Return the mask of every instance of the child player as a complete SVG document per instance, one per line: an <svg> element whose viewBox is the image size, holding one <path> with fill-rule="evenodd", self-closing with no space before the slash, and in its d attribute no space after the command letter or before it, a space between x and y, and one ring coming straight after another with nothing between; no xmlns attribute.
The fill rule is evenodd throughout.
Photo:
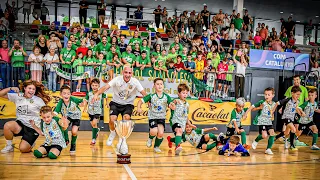
<svg viewBox="0 0 320 180"><path fill-rule="evenodd" d="M226 135L229 137L233 136L235 134L240 134L243 147L247 149L250 149L250 145L247 145L246 142L246 133L244 129L242 128L241 124L241 120L245 117L244 115L248 108L244 108L245 103L245 99L243 98L238 98L236 101L236 108L233 109L231 113L231 117L230 121L227 126L227 130Z"/></svg>
<svg viewBox="0 0 320 180"><path fill-rule="evenodd" d="M240 141L239 137L234 135L232 136L231 136L228 142L223 146L222 150L219 151L219 155L223 155L228 156L232 155L239 156L250 156L249 152L239 143Z"/></svg>
<svg viewBox="0 0 320 180"><path fill-rule="evenodd" d="M291 90L292 97L290 98L286 98L282 100L277 102L275 107L274 110L275 112L276 107L279 105L284 106L282 107L283 111L282 117L281 117L284 122L286 126L286 129L284 133L286 136L290 134L290 149L293 150L298 150L295 148L294 141L295 137L296 129L293 123L295 122L295 116L297 112L300 116L305 116L305 113L301 110L303 109L298 108L299 106L299 99L301 92L301 91L300 87L296 86L293 86ZM287 138L285 141L285 147L286 149L289 148Z"/></svg>
<svg viewBox="0 0 320 180"><path fill-rule="evenodd" d="M38 128L35 124L33 120L29 120L34 129L40 134L45 136L45 140L44 144L39 147L38 149L33 152L34 156L38 158L41 158L47 155L50 159L57 159L57 158L60 154L62 150L62 149L66 147L66 145L64 137L64 130L67 129L69 121L65 118L60 119L56 117L54 119L52 109L50 106L43 106L40 110L40 114L43 120L40 125L41 129Z"/></svg>
<svg viewBox="0 0 320 180"><path fill-rule="evenodd" d="M149 149L152 145L153 138L156 136L154 147L154 152L159 153L161 152L160 148L159 148L163 140L163 137L165 125L166 113L168 105L170 104L172 100L170 96L162 91L164 91L164 83L163 79L159 78L155 78L157 79L154 79L154 83L155 93L153 94L149 94L143 98L138 102L137 108L137 112L140 113L142 112L141 107L142 103L150 103L148 114L149 124L150 129L148 141L147 139L147 146Z"/></svg>
<svg viewBox="0 0 320 180"><path fill-rule="evenodd" d="M175 138L171 138L170 136L167 137L169 149L170 148L172 147L172 142L174 141L176 146L175 151L175 155L179 155L182 150L182 147L180 146L182 138L183 133L185 130L186 124L190 125L191 127L196 128L194 125L192 125L188 119L188 115L189 105L186 99L188 95L189 91L189 87L185 84L179 84L178 87L178 95L179 99L174 100L169 106L171 109L170 125L175 135Z"/></svg>
<svg viewBox="0 0 320 180"><path fill-rule="evenodd" d="M69 124L73 123L72 124L72 138L71 142L70 153L75 153L76 149L76 145L77 133L80 125L81 111L79 107L79 104L83 102L83 99L79 99L71 96L71 91L70 87L66 86L62 86L60 90L60 94L62 99L60 99L54 111L55 115L61 114L64 118L67 118L70 122ZM68 144L69 140L68 134L68 130L65 130L64 134L66 140L66 144Z"/></svg>
<svg viewBox="0 0 320 180"><path fill-rule="evenodd" d="M305 102L301 105L300 105L299 109L303 110L306 115L305 117L301 117L299 121L298 131L295 135L300 136L304 130L308 128L313 132L313 136L311 149L314 150L320 150L320 148L316 145L318 137L318 131L317 127L313 121L313 118L314 112L320 113L320 110L318 109L318 105L315 101L315 100L317 97L317 93L316 89L310 89L308 93L308 97L309 101Z"/></svg>
<svg viewBox="0 0 320 180"><path fill-rule="evenodd" d="M199 129L201 128L193 129L190 125L186 125L186 130L184 134L183 135L183 139L184 141L188 141L191 145L199 149L202 149L208 151L216 147L217 143L216 142L210 143L212 144L207 144L210 140L211 139L215 141L217 140L217 137L213 134L211 133L205 134L206 132L214 130L219 130L215 127L211 128ZM192 123L191 120L190 123Z"/></svg>
<svg viewBox="0 0 320 180"><path fill-rule="evenodd" d="M245 114L244 116L247 117L248 112L252 111L256 111L258 110L257 116L255 118L253 122L253 124L259 126L259 134L256 138L251 145L253 149L256 149L257 145L260 140L265 139L269 136L267 148L265 152L266 154L271 155L273 154L271 150L275 138L275 134L272 122L274 119L274 112L273 110L276 104L276 103L272 101L273 97L275 96L275 92L274 89L269 87L264 90L264 92L265 100L262 100L255 104L251 106Z"/></svg>
<svg viewBox="0 0 320 180"><path fill-rule="evenodd" d="M98 91L100 86L100 80L95 78L91 81L91 85L92 91L91 91L86 95L84 103L84 108L83 112L88 112L90 118L90 122L92 126L92 140L90 144L91 145L95 145L96 141L96 139L100 130L98 127L99 119L100 121L100 116L103 116L103 103L106 96L104 93L99 95L99 100L94 102L95 103L91 103L94 96Z"/></svg>

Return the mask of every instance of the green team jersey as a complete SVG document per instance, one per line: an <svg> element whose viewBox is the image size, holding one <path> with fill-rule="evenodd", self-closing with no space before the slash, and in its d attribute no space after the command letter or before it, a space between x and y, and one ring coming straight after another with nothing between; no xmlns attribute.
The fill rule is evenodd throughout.
<svg viewBox="0 0 320 180"><path fill-rule="evenodd" d="M84 73L84 66L81 64L83 64L83 60L79 58L77 60L76 58L72 65L72 67L76 69L76 74L79 74Z"/></svg>
<svg viewBox="0 0 320 180"><path fill-rule="evenodd" d="M136 57L133 53L129 53L126 51L122 53L122 58L126 60L129 64L133 64L135 61Z"/></svg>
<svg viewBox="0 0 320 180"><path fill-rule="evenodd" d="M157 93L153 93L155 94L149 94L140 100L144 103L150 102L150 107L148 112L148 116L149 120L154 119L165 119L166 117L166 111L168 106L172 101L171 97L167 94L166 93L162 93L162 95L160 98Z"/></svg>
<svg viewBox="0 0 320 180"><path fill-rule="evenodd" d="M147 53L148 58L150 55L150 47L146 46L141 46L140 48L140 52L144 51L148 52Z"/></svg>
<svg viewBox="0 0 320 180"><path fill-rule="evenodd" d="M11 61L12 67L25 67L25 63L24 60L25 58L21 50L20 52L20 49L16 50L15 48L13 51L12 49ZM26 52L25 48L24 50L23 48L24 52Z"/></svg>
<svg viewBox="0 0 320 180"><path fill-rule="evenodd" d="M54 117L49 124L48 124L43 121L41 121L41 125L40 123L41 129L45 137L45 141L43 145L46 146L58 145L62 147L62 148L66 148L66 144L65 139L63 133L64 132L62 128L58 123L60 119L58 117Z"/></svg>
<svg viewBox="0 0 320 180"><path fill-rule="evenodd" d="M181 43L175 43L175 42L170 45L170 50L174 47L175 47L176 44L180 45L179 46L179 51L182 51L183 49L183 47Z"/></svg>
<svg viewBox="0 0 320 180"><path fill-rule="evenodd" d="M108 49L110 49L110 44L109 47L107 42L105 45L101 42L99 42L96 46L97 49L95 50L99 53L102 53L106 56L108 52Z"/></svg>
<svg viewBox="0 0 320 180"><path fill-rule="evenodd" d="M111 62L114 56L112 52L110 51L107 53L106 60L110 62L110 60ZM118 58L121 59L121 55L120 51L117 51L114 53L118 54Z"/></svg>
<svg viewBox="0 0 320 180"><path fill-rule="evenodd" d="M96 62L96 58L93 56L94 57L89 57L85 56L83 60L83 62L91 63L95 63ZM88 65L85 67L93 67L93 65Z"/></svg>
<svg viewBox="0 0 320 180"><path fill-rule="evenodd" d="M79 47L80 47L79 43L73 43L71 47L72 50L76 51L78 48Z"/></svg>
<svg viewBox="0 0 320 180"><path fill-rule="evenodd" d="M303 104L308 97L308 91L305 87L300 85L301 86L299 86L302 92L301 93L299 99L299 106ZM290 86L285 93L285 97L289 98L292 97L291 90L293 86Z"/></svg>
<svg viewBox="0 0 320 180"><path fill-rule="evenodd" d="M157 57L161 56L161 52L152 52L151 56Z"/></svg>
<svg viewBox="0 0 320 180"><path fill-rule="evenodd" d="M300 124L308 124L313 121L313 117L315 110L318 110L318 106L316 102L315 101L312 105L312 103L308 101L306 102L305 102L301 105L298 107L303 110L306 115L305 117L301 117L299 121Z"/></svg>
<svg viewBox="0 0 320 180"><path fill-rule="evenodd" d="M217 68L220 62L220 59L216 57L217 58L212 59L211 65L217 70Z"/></svg>
<svg viewBox="0 0 320 180"><path fill-rule="evenodd" d="M167 60L167 56L161 56L163 55L159 56L158 55L157 61L162 61L165 66Z"/></svg>
<svg viewBox="0 0 320 180"><path fill-rule="evenodd" d="M94 96L93 92L91 91L88 93L87 93L85 98L88 103L88 114L93 115L98 115L96 114L102 115L103 109L103 104L104 100L106 97L106 95L104 93L99 95L98 98L98 100L93 103L91 103Z"/></svg>
<svg viewBox="0 0 320 180"><path fill-rule="evenodd" d="M96 51L97 47L98 46L92 46L94 47L89 46L88 49L92 50L92 53L95 58L96 56L96 55L97 49Z"/></svg>
<svg viewBox="0 0 320 180"><path fill-rule="evenodd" d="M65 35L69 38L70 38L70 35L74 35L75 39L77 39L77 40L81 38L80 36L80 32L75 33L75 34L70 32L69 28L68 30L65 31Z"/></svg>
<svg viewBox="0 0 320 180"><path fill-rule="evenodd" d="M76 56L76 52L73 50L72 49L68 50L67 48L63 48L60 53L62 56L64 61L67 62L71 62L72 58ZM71 67L71 65L69 64L62 64L62 68L65 68L70 69Z"/></svg>
<svg viewBox="0 0 320 180"><path fill-rule="evenodd" d="M235 129L233 121L235 121L238 127L242 126L241 125L241 120L243 116L248 109L249 108L245 108L240 112L239 113L235 110L237 109L233 109L231 113L231 116L230 121L227 125L227 127L231 127L231 125L233 129L234 127Z"/></svg>
<svg viewBox="0 0 320 180"><path fill-rule="evenodd" d="M136 58L136 62L139 62L140 66L142 63L142 65L146 65L150 63L151 63L150 59L151 58L147 57L144 59L143 60L141 56L139 56Z"/></svg>
<svg viewBox="0 0 320 180"><path fill-rule="evenodd" d="M176 54L169 53L167 56L167 60L171 60L175 63L177 63L177 55L179 54L175 53Z"/></svg>
<svg viewBox="0 0 320 180"><path fill-rule="evenodd" d="M185 131L186 124L188 119L189 103L187 102L183 102L179 99L178 98L175 110L171 110L170 125L172 126L177 123L181 126L182 130Z"/></svg>
<svg viewBox="0 0 320 180"><path fill-rule="evenodd" d="M198 53L194 52L192 53L191 54L191 55L193 59L197 58L197 54Z"/></svg>
<svg viewBox="0 0 320 180"><path fill-rule="evenodd" d="M129 45L131 45L132 49L135 49L135 44L138 43L139 43L139 46L143 45L142 44L142 39L140 38L131 38L129 42Z"/></svg>
<svg viewBox="0 0 320 180"><path fill-rule="evenodd" d="M258 108L256 107L260 107L263 103L263 109L259 110L253 122L254 125L272 125L272 121L274 117L273 113L272 115L272 110L275 106L276 104L277 103L273 102L270 104L264 100L260 100L260 101L256 103L253 105L251 106Z"/></svg>
<svg viewBox="0 0 320 180"><path fill-rule="evenodd" d="M192 145L192 146L197 147L199 144L202 137L204 133L203 129L198 128L194 130L192 130L190 134L185 133L184 132L185 136L184 138L186 138L182 140L187 141Z"/></svg>
<svg viewBox="0 0 320 180"><path fill-rule="evenodd" d="M82 118L81 117L81 111L78 105L83 102L83 99L81 99L71 96L70 99L69 104L67 105L64 103L62 99L60 99L54 111L56 115L57 114L63 114L61 115L75 120Z"/></svg>
<svg viewBox="0 0 320 180"><path fill-rule="evenodd" d="M228 71L229 73L233 73L233 72L235 69L234 65L229 65L228 67ZM233 81L232 74L227 74L226 77L226 81Z"/></svg>

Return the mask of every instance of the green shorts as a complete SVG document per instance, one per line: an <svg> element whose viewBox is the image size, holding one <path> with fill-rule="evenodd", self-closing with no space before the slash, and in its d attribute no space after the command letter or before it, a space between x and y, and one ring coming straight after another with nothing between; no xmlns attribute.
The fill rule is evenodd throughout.
<svg viewBox="0 0 320 180"><path fill-rule="evenodd" d="M213 91L213 87L207 86L206 89L207 91L211 91L212 92Z"/></svg>

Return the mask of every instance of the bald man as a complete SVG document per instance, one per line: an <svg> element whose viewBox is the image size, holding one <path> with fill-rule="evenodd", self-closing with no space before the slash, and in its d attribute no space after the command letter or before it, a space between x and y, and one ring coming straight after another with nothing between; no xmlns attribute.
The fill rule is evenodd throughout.
<svg viewBox="0 0 320 180"><path fill-rule="evenodd" d="M100 94L104 93L107 90L112 87L113 89L113 95L112 100L109 105L110 107L110 119L109 124L110 134L107 141L107 146L111 146L114 139L116 135L114 123L117 119L119 114L121 114L124 120L130 120L134 107L134 101L139 91L143 96L147 95L138 79L132 77L133 73L133 70L130 65L125 65L122 72L122 75L117 77L113 79L106 85L99 89L98 93L93 96L93 101L97 101ZM119 136L119 142L123 141Z"/></svg>

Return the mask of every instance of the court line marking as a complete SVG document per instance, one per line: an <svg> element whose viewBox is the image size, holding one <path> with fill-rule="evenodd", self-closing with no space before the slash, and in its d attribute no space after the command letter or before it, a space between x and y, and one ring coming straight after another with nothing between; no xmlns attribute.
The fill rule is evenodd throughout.
<svg viewBox="0 0 320 180"><path fill-rule="evenodd" d="M130 167L126 164L122 164L129 176L132 180L137 180L137 179ZM117 153L117 152L113 144L111 145L113 146L111 146L113 150L115 153L116 155ZM105 134L105 137L107 137L107 140L108 138Z"/></svg>

